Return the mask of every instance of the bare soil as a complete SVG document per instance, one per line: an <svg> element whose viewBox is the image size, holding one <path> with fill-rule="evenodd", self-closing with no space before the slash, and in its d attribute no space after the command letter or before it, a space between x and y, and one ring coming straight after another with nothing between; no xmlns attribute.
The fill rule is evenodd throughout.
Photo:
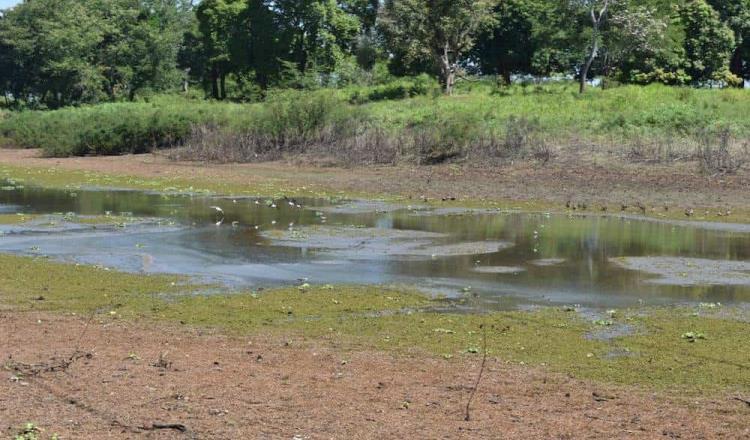
<svg viewBox="0 0 750 440"><path fill-rule="evenodd" d="M497 200L542 201L560 205L561 210L568 200L595 209L600 205L618 206L626 205L637 213L639 204L649 209L661 209L665 206L680 208L710 208L747 209L750 192L750 170L742 170L739 174L709 176L700 174L695 163L674 163L666 165L633 164L614 160L602 160L586 154L569 154L547 165L525 162L487 167L474 167L458 165L375 167L359 168L327 168L305 163L303 159L255 164L207 164L192 162L174 162L160 154L54 159L42 158L37 150L0 150L0 163L24 166L52 167L145 177L177 177L215 179L242 184L274 179L288 182L295 187L304 186L345 192L400 195L418 200L422 198L437 199L455 197L458 201Z"/></svg>
<svg viewBox="0 0 750 440"><path fill-rule="evenodd" d="M128 438L191 438L208 439L253 438L321 439L332 438L520 438L527 439L678 438L748 438L750 434L750 407L728 395L689 399L664 392L652 393L627 388L609 387L546 373L540 368L511 365L490 357L472 408L470 421L464 421L464 409L482 359L478 356L447 360L417 354L397 355L375 352L349 351L332 341L308 341L261 336L233 337L205 330L161 324L90 320L82 317L0 311L0 354L5 368L0 371L0 435L11 437L29 421L44 429L44 435L59 434L61 439ZM67 368L51 371L79 347L80 354Z"/></svg>

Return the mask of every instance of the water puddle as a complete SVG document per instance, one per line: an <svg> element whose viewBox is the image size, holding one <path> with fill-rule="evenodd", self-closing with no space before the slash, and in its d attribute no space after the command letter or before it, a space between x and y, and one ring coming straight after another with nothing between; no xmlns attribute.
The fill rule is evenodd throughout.
<svg viewBox="0 0 750 440"><path fill-rule="evenodd" d="M645 304L701 303L750 304L750 232L743 226L694 225L611 217L526 214L488 210L432 209L422 206L396 206L381 202L332 201L321 199L284 199L222 198L110 190L57 190L41 189L0 180L0 212L4 215L26 214L30 220L0 225L0 252L28 255L44 255L67 261L99 265L132 272L185 274L239 288L299 284L403 284L446 296L472 296L472 301L494 309L575 304L597 309Z"/></svg>

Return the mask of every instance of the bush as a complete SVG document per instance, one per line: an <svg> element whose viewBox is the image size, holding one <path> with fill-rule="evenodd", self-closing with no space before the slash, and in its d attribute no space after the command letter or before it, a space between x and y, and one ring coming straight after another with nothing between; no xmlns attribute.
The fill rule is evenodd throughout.
<svg viewBox="0 0 750 440"><path fill-rule="evenodd" d="M205 103L198 103L186 101L174 102L164 100L153 103L120 103L47 111L28 111L19 113L0 123L0 134L22 147L33 148L42 148L47 156L59 157L90 154L105 155L146 152L153 149L179 145L190 132L193 124L214 122L225 123L232 108Z"/></svg>
<svg viewBox="0 0 750 440"><path fill-rule="evenodd" d="M658 68L651 72L641 72L636 70L632 72L630 79L631 82L642 85L654 83L658 83L675 86L683 86L690 83L692 79L684 70L678 69L675 71L668 71Z"/></svg>
<svg viewBox="0 0 750 440"><path fill-rule="evenodd" d="M376 126L369 126L350 134L339 133L339 136L332 136L324 142L314 142L312 138L296 144L294 149L285 148L279 144L275 144L272 138L259 131L249 132L238 132L212 125L194 127L190 135L186 140L183 147L172 150L168 155L175 160L195 160L222 163L236 163L259 162L283 158L286 153L303 154L312 154L324 157L331 157L334 163L341 165L356 165L395 164L401 154L401 139Z"/></svg>
<svg viewBox="0 0 750 440"><path fill-rule="evenodd" d="M425 74L413 78L401 79L381 85L377 86L361 88L354 91L350 98L350 102L354 104L387 100L395 100L411 98L418 96L430 95L435 94L440 92L440 87L437 81Z"/></svg>

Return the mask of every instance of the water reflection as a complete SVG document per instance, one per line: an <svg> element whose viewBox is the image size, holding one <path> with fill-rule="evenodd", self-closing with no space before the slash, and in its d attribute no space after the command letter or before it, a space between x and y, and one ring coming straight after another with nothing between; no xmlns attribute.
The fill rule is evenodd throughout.
<svg viewBox="0 0 750 440"><path fill-rule="evenodd" d="M12 182L2 182L0 194L0 211L63 215L68 212L97 217L106 213L156 219L119 228L83 226L74 228L48 227L31 224L0 227L0 251L24 254L44 254L67 260L104 265L130 271L179 273L189 274L238 286L264 286L296 283L305 278L311 283L403 283L455 296L468 290L484 299L487 307L512 307L531 304L579 304L595 307L616 307L644 302L652 304L698 301L733 303L750 301L750 285L660 285L646 282L655 275L627 269L611 262L612 258L626 256L666 256L743 261L750 260L750 233L609 217L503 213L482 213L438 215L405 209L385 212L368 212L324 209L332 204L325 200L276 200L274 209L266 200L172 196L132 191L66 191L14 186ZM446 234L445 243L500 241L513 245L490 254L397 258L386 253L354 258L327 248L326 244L305 244L305 232L323 224L351 230L354 236L365 228L404 231L422 231ZM289 233L289 226L300 239L293 246L275 239ZM224 225L217 227L214 205L224 210ZM521 268L513 271L492 270L497 267Z"/></svg>

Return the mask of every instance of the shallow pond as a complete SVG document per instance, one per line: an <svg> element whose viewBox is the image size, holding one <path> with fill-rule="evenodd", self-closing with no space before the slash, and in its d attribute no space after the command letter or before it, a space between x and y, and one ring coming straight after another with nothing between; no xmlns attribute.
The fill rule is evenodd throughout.
<svg viewBox="0 0 750 440"><path fill-rule="evenodd" d="M574 216L397 206L376 202L333 202L329 200L239 199L110 190L58 190L40 189L0 180L0 215L28 214L28 220L0 226L0 252L28 255L40 255L134 272L186 274L239 288L269 287L282 284L404 284L448 296L470 295L486 308L509 308L554 304L579 304L587 307L604 308L643 304L664 304L697 302L750 303L750 227L739 225L684 224L592 215Z"/></svg>

